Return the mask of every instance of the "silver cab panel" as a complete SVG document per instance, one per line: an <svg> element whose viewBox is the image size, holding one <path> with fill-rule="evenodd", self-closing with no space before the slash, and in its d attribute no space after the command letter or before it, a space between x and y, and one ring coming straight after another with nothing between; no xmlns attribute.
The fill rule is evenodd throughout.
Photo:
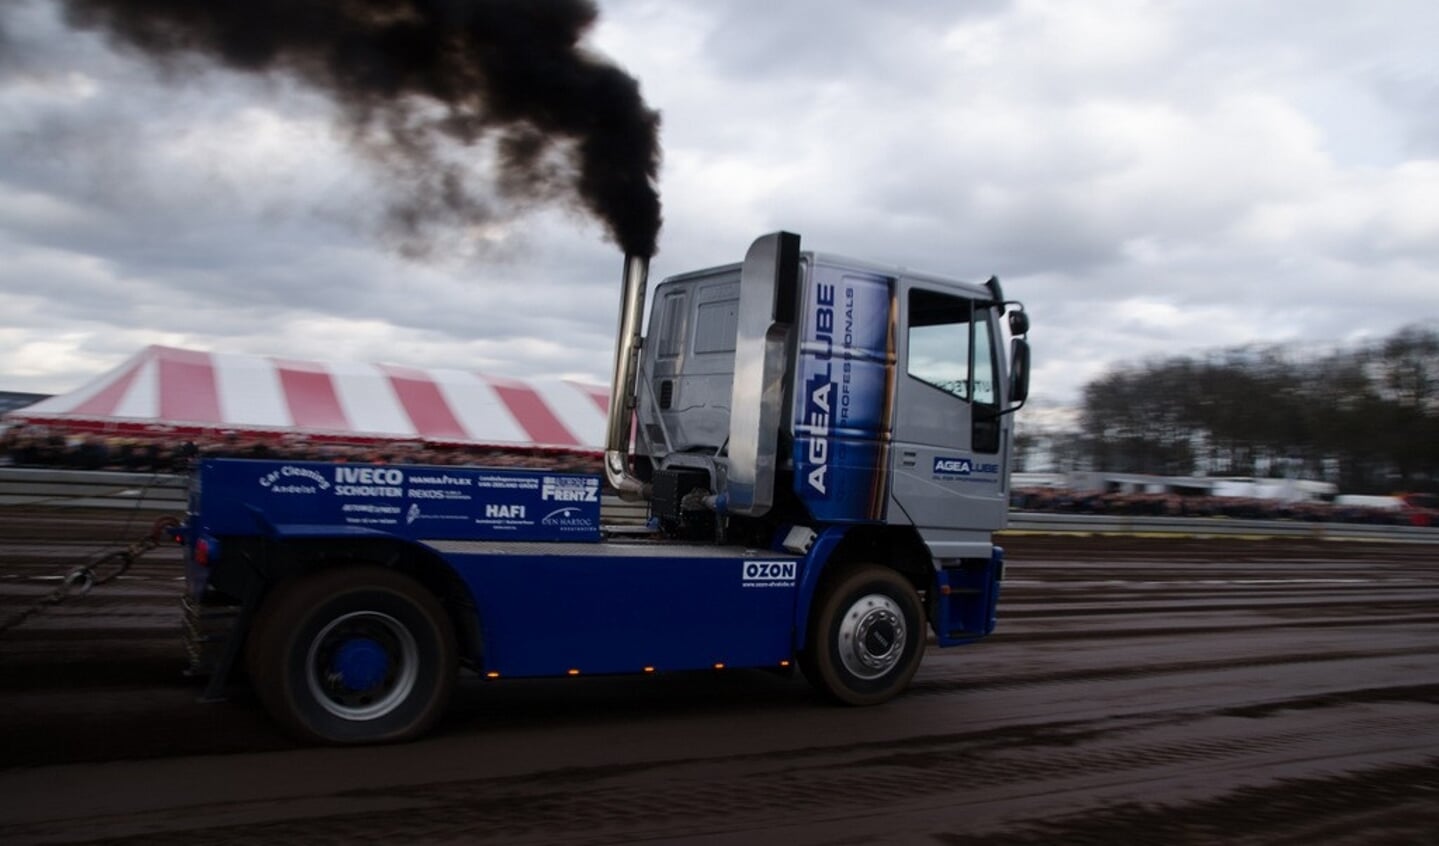
<svg viewBox="0 0 1439 846"><path fill-rule="evenodd" d="M656 287L642 362L638 393L639 451L657 462L670 453L701 452L716 454L728 439L739 299L740 264L669 278Z"/></svg>

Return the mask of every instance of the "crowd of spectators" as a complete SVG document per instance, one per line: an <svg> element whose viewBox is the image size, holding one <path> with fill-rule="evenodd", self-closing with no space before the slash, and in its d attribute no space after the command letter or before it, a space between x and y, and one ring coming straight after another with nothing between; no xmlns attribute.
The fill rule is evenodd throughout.
<svg viewBox="0 0 1439 846"><path fill-rule="evenodd" d="M598 454L572 450L439 444L401 441L360 444L333 442L291 435L249 435L233 432L202 433L179 437L172 435L69 433L37 426L13 427L0 434L0 466L66 469L172 473L184 472L194 457L262 458L307 461L525 468L580 473L602 473L602 461Z"/></svg>
<svg viewBox="0 0 1439 846"><path fill-rule="evenodd" d="M1237 519L1376 524L1406 524L1410 520L1398 510L1340 505L1321 501L1287 501L1272 499L1155 493L1077 491L1061 488L1013 489L1011 496L1011 508L1019 511L1126 516L1181 517L1224 517Z"/></svg>

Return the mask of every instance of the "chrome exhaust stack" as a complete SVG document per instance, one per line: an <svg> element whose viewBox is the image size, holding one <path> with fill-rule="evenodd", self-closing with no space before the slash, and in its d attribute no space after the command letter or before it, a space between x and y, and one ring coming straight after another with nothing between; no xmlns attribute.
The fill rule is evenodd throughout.
<svg viewBox="0 0 1439 846"><path fill-rule="evenodd" d="M638 358L642 341L641 334L649 265L648 256L625 255L622 299L620 309L608 418L604 460L607 479L624 500L648 499L651 487L630 473L629 445L637 394Z"/></svg>

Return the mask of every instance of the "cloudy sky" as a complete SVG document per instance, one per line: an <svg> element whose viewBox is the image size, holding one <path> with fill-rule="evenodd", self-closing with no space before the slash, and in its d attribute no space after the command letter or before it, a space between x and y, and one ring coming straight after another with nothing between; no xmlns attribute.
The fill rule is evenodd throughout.
<svg viewBox="0 0 1439 846"><path fill-rule="evenodd" d="M651 278L740 259L753 237L782 227L802 234L804 247L980 280L994 273L1032 312L1036 407L1072 406L1086 382L1120 362L1260 342L1331 346L1384 336L1407 324L1439 322L1439 5L1430 0L1169 0L1015 0L848 2L841 0L604 0L588 44L639 78L645 100L662 113L664 227ZM599 224L564 204L520 204L509 218L426 231L422 245L390 235L381 223L387 183L339 127L332 102L286 77L248 76L187 61L159 67L63 23L54 0L6 0L0 8L0 390L66 392L152 342L220 351L487 370L503 375L608 379L622 256ZM489 154L457 149L484 180Z"/></svg>

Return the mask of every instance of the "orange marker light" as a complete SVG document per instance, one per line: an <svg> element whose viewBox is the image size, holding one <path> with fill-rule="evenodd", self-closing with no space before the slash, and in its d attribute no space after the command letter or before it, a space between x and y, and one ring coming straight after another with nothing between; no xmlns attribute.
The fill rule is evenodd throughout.
<svg viewBox="0 0 1439 846"><path fill-rule="evenodd" d="M568 675L573 676L577 676L581 673L579 669L568 669Z"/></svg>
<svg viewBox="0 0 1439 846"><path fill-rule="evenodd" d="M500 677L500 672L491 671L486 673L486 677L490 679L496 679Z"/></svg>
<svg viewBox="0 0 1439 846"><path fill-rule="evenodd" d="M725 664L723 663L718 663L714 664L714 669L723 669L725 668Z"/></svg>
<svg viewBox="0 0 1439 846"><path fill-rule="evenodd" d="M655 668L652 666L647 666L642 669L646 673L651 673L655 672Z"/></svg>
<svg viewBox="0 0 1439 846"><path fill-rule="evenodd" d="M783 660L779 663L781 667L789 667L790 665L790 661L788 660Z"/></svg>

